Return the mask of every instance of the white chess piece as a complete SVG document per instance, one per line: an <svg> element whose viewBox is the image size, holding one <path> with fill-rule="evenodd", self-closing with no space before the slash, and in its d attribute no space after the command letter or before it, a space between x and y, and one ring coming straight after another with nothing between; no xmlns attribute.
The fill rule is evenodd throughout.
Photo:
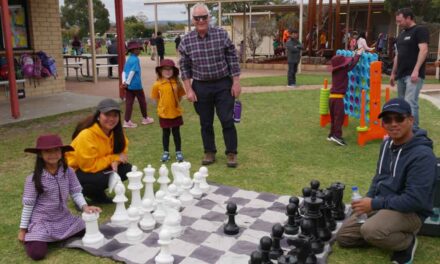
<svg viewBox="0 0 440 264"><path fill-rule="evenodd" d="M104 237L102 233L100 232L97 219L99 218L99 213L94 213L88 214L90 213L83 212L82 214L82 218L85 222L86 227L86 231L84 237L82 238L82 242L84 246L96 248L101 247L104 243Z"/></svg>
<svg viewBox="0 0 440 264"><path fill-rule="evenodd" d="M124 184L120 181L118 181L115 186L114 190L116 194L114 198L113 197L113 202L116 203L116 208L114 213L111 218L111 223L118 226L127 226L128 224L128 214L125 206L125 202L129 200L128 199L125 195L125 188Z"/></svg>
<svg viewBox="0 0 440 264"><path fill-rule="evenodd" d="M179 200L181 201L183 206L188 206L192 204L193 198L192 194L190 192L191 186L192 188L192 183L190 179L185 178L183 181L183 191L181 195L179 196Z"/></svg>
<svg viewBox="0 0 440 264"><path fill-rule="evenodd" d="M209 192L210 186L207 182L206 178L208 177L208 171L207 167L203 166L199 168L199 172L201 175L202 176L200 184L200 189L205 193Z"/></svg>
<svg viewBox="0 0 440 264"><path fill-rule="evenodd" d="M182 181L184 176L183 175L181 171L180 164L179 162L175 162L171 164L171 170L173 177L173 183L177 188L178 195L180 195L182 192Z"/></svg>
<svg viewBox="0 0 440 264"><path fill-rule="evenodd" d="M143 199L142 203L143 217L139 224L140 224L141 229L147 231L153 230L156 224L156 222L153 217L151 213L154 209L153 203L154 202L147 198L145 199Z"/></svg>
<svg viewBox="0 0 440 264"><path fill-rule="evenodd" d="M185 162L181 162L181 164L183 176L185 178L191 179L190 172L191 167L191 163L186 161Z"/></svg>
<svg viewBox="0 0 440 264"><path fill-rule="evenodd" d="M177 186L174 184L170 184L168 187L168 196L170 196L174 198L178 197L179 194L178 193Z"/></svg>
<svg viewBox="0 0 440 264"><path fill-rule="evenodd" d="M144 175L143 181L145 184L145 189L143 199L149 199L154 203L155 198L154 195L154 182L156 182L156 179L154 178L155 170L151 165L148 165L147 168L144 168Z"/></svg>
<svg viewBox="0 0 440 264"><path fill-rule="evenodd" d="M143 234L142 230L138 227L138 223L140 218L139 213L137 209L133 207L132 207L128 209L128 214L130 223L125 233L127 240L131 242L140 240L142 238Z"/></svg>
<svg viewBox="0 0 440 264"><path fill-rule="evenodd" d="M109 193L111 193L118 182L122 181L118 173L116 172L112 172L109 177L108 185L108 189Z"/></svg>
<svg viewBox="0 0 440 264"><path fill-rule="evenodd" d="M166 216L166 213L164 203L164 199L166 195L163 191L160 190L156 192L156 209L153 213L154 218L158 223L162 224Z"/></svg>
<svg viewBox="0 0 440 264"><path fill-rule="evenodd" d="M164 199L164 203L166 206L167 213L163 223L162 229L167 229L170 233L173 238L180 236L182 232L182 228L180 224L182 219L181 214L180 216L179 210L181 205L180 201L170 196L166 196Z"/></svg>
<svg viewBox="0 0 440 264"><path fill-rule="evenodd" d="M190 192L193 196L194 198L198 199L202 197L203 192L200 188L200 184L203 176L198 172L197 172L195 173L194 174L194 180L193 178L194 185Z"/></svg>
<svg viewBox="0 0 440 264"><path fill-rule="evenodd" d="M140 171L138 171L136 166L132 166L132 171L127 173L127 177L129 180L128 189L132 191L132 198L131 203L129 208L135 208L139 211L140 211L142 206L141 202L141 198L140 191L141 190L143 186L141 182L143 173Z"/></svg>
<svg viewBox="0 0 440 264"><path fill-rule="evenodd" d="M168 176L169 172L165 164L162 164L159 170L159 177L157 181L160 185L160 190L167 194L168 191L168 183L172 182L171 181Z"/></svg>
<svg viewBox="0 0 440 264"><path fill-rule="evenodd" d="M171 242L172 238L172 237L169 231L165 229L162 229L159 233L159 238L158 242L161 247L160 253L155 257L155 263L158 264L171 264L174 262L174 258L171 253L170 250L169 246Z"/></svg>

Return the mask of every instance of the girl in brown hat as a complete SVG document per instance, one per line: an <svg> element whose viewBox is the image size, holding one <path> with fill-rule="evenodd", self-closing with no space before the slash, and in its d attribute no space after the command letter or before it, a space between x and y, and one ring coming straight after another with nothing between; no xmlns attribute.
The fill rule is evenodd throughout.
<svg viewBox="0 0 440 264"><path fill-rule="evenodd" d="M43 135L37 138L36 148L28 148L24 151L36 154L36 159L34 172L26 178L23 196L23 207L20 224L20 228L18 236L18 240L24 244L27 255L35 260L39 260L45 257L48 247L48 242L54 242L64 240L73 236L80 236L84 235L85 223L80 217L72 215L67 206L68 195L70 195L76 206L84 212L91 213L98 213L102 210L98 207L92 206L88 206L81 192L82 188L73 169L67 166L64 155L65 153L74 150L71 146L63 144L59 136L55 135Z"/></svg>
<svg viewBox="0 0 440 264"><path fill-rule="evenodd" d="M151 93L151 98L157 100L157 112L162 130L163 154L161 158L162 163L170 160L169 145L169 141L170 135L172 132L174 141L176 153L176 160L180 162L184 160L181 148L180 126L183 125L182 113L182 109L180 105L180 101L185 92L179 78L179 71L172 60L166 59L161 61L160 66L156 67L156 71L158 78L156 82L153 85Z"/></svg>

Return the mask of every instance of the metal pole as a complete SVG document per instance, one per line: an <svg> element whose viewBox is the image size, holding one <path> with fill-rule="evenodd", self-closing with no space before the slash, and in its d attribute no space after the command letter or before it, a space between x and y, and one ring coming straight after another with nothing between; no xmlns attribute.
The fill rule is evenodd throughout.
<svg viewBox="0 0 440 264"><path fill-rule="evenodd" d="M347 0L346 15L346 25L344 38L345 40L345 47L344 47L347 51L348 47L349 37L348 38L349 27L350 11L350 0Z"/></svg>
<svg viewBox="0 0 440 264"><path fill-rule="evenodd" d="M188 4L186 5L187 9L187 14L188 20L187 22L188 32L192 31L191 30L191 14L190 5Z"/></svg>
<svg viewBox="0 0 440 264"><path fill-rule="evenodd" d="M117 31L118 54L118 71L119 75L117 76L122 76L122 74L125 62L125 40L124 35L123 7L122 0L115 0L115 12ZM125 91L126 90L122 89L121 90L122 78L118 78L118 82L119 96L121 99L125 98Z"/></svg>
<svg viewBox="0 0 440 264"><path fill-rule="evenodd" d="M335 39L335 44L334 48L336 49L340 49L341 38L340 22L340 0L336 0L335 19L335 35L336 41Z"/></svg>
<svg viewBox="0 0 440 264"><path fill-rule="evenodd" d="M244 64L246 64L246 56L247 44L246 31L246 19L247 21L246 12L246 3L242 3L244 4L243 19L243 50L242 59Z"/></svg>
<svg viewBox="0 0 440 264"><path fill-rule="evenodd" d="M371 20L372 4L372 0L369 0L368 6L367 21L366 38L367 43L369 43L371 39L371 34L370 30Z"/></svg>
<svg viewBox="0 0 440 264"><path fill-rule="evenodd" d="M329 46L333 51L334 45L333 28L333 13L332 0L329 0L328 17L329 33L328 31L329 41Z"/></svg>
<svg viewBox="0 0 440 264"><path fill-rule="evenodd" d="M93 0L88 0L89 21L89 26L91 45L91 50L92 68L93 82L97 84L98 78L98 77L96 73L96 58L95 41L94 22L93 2Z"/></svg>
<svg viewBox="0 0 440 264"><path fill-rule="evenodd" d="M157 37L158 27L158 15L157 4L155 4L154 7L155 26L155 36L157 39L158 35ZM157 50L157 43L156 46L156 51L155 58L157 66L161 65L160 64L160 62Z"/></svg>
<svg viewBox="0 0 440 264"><path fill-rule="evenodd" d="M222 18L221 20L222 15L221 8L222 10L222 5L220 1L218 3L218 21L219 19L218 24L219 25L217 26L222 27L222 20L221 22Z"/></svg>
<svg viewBox="0 0 440 264"><path fill-rule="evenodd" d="M18 98L16 82L16 78L15 71L13 55L13 49L11 36L12 36L10 25L10 21L8 1L6 0L1 0L1 10L2 24L4 35L3 34L5 49L5 53L8 67L9 95L11 107L11 113L12 117L16 119L20 117Z"/></svg>
<svg viewBox="0 0 440 264"><path fill-rule="evenodd" d="M300 0L300 4L299 21L299 40L302 44L303 42L303 8L303 0ZM300 56L300 61L298 67L298 73L301 73L302 69L301 71L302 62L301 57L303 56ZM303 46L304 48L304 45ZM302 54L302 51L301 52Z"/></svg>

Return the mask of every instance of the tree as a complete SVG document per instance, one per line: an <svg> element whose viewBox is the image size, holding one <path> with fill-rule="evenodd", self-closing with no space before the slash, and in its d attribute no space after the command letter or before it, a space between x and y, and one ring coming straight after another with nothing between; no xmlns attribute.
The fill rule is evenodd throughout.
<svg viewBox="0 0 440 264"><path fill-rule="evenodd" d="M257 49L261 44L265 36L269 36L272 37L274 36L274 32L276 32L276 26L273 20L269 19L268 17L264 17L264 18L259 19L255 26L251 28L247 34L246 38L248 46L252 53L253 59L255 62L256 51Z"/></svg>
<svg viewBox="0 0 440 264"><path fill-rule="evenodd" d="M124 19L125 36L128 39L145 38L152 35L153 29L149 29L145 26L144 22L140 21L136 16L129 16Z"/></svg>
<svg viewBox="0 0 440 264"><path fill-rule="evenodd" d="M400 8L405 7L410 7L413 11L416 17L417 17L423 21L427 22L440 23L440 0L385 0L384 2L385 8L391 15Z"/></svg>
<svg viewBox="0 0 440 264"><path fill-rule="evenodd" d="M77 26L79 29L78 34L80 38L87 36L89 31L89 21L88 14L88 0L65 0L63 6L61 6L61 13L62 17L61 21L63 29L69 29L72 27ZM95 21L94 25L96 33L100 33L102 35L110 28L109 13L104 4L99 0L93 0L94 16Z"/></svg>

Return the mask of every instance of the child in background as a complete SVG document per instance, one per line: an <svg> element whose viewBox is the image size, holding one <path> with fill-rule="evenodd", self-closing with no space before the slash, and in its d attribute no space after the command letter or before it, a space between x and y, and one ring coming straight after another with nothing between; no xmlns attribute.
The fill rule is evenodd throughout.
<svg viewBox="0 0 440 264"><path fill-rule="evenodd" d="M348 85L348 72L352 70L358 62L363 49L359 49L354 57L346 57L339 55L335 55L331 60L332 84L330 92L329 100L329 104L331 120L331 128L330 133L327 138L328 141L332 141L341 146L347 145L342 136L342 127L344 120L345 115L343 99L346 93Z"/></svg>
<svg viewBox="0 0 440 264"><path fill-rule="evenodd" d="M176 153L176 160L180 162L184 160L181 148L180 126L183 125L182 113L182 109L180 106L180 101L185 92L181 83L178 77L179 75L179 70L175 67L175 63L169 59L165 59L161 61L160 66L156 67L156 71L158 78L156 82L153 85L151 93L151 98L157 100L157 111L159 118L160 125L162 129L162 140L164 152L161 158L162 163L170 160L169 143L170 133L172 133L174 141Z"/></svg>
<svg viewBox="0 0 440 264"><path fill-rule="evenodd" d="M143 118L141 122L142 124L147 125L153 123L154 121L152 118L147 116L147 105L146 100L141 81L141 69L140 62L138 57L141 52L143 48L142 44L135 41L130 41L127 46L128 53L131 53L127 59L122 76L122 87L126 92L126 107L125 116L123 124L123 128L134 128L138 125L131 121L131 117L133 108L134 99L137 98Z"/></svg>
<svg viewBox="0 0 440 264"><path fill-rule="evenodd" d="M71 214L67 206L68 195L70 195L76 206L84 212L91 213L97 213L102 212L100 208L92 206L88 206L81 192L82 188L72 168L68 167L63 153L74 150L71 146L62 144L60 137L56 135L44 135L37 138L36 148L28 148L24 151L37 154L34 172L26 178L23 196L23 206L18 237L19 242L23 242L27 255L34 260L39 260L44 258L47 252L48 246L48 242L54 242L64 240L71 237L84 235L85 223L81 218Z"/></svg>

